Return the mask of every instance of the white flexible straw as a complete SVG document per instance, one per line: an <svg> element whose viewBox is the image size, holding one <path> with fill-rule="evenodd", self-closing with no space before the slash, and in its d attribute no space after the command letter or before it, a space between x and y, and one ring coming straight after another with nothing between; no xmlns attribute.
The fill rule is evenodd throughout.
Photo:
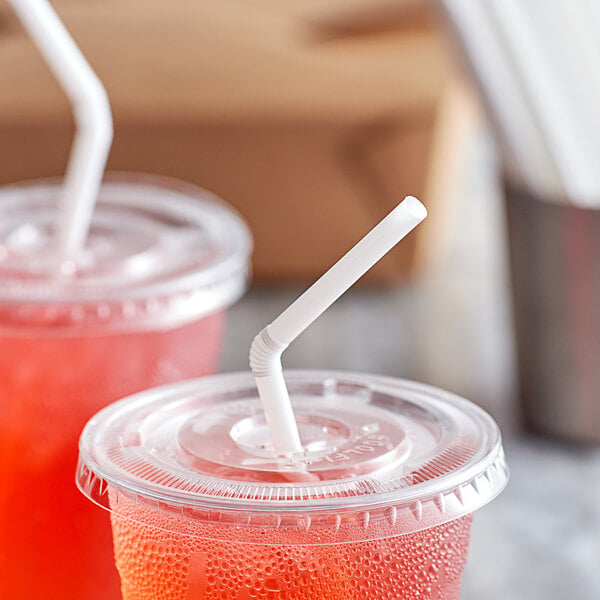
<svg viewBox="0 0 600 600"><path fill-rule="evenodd" d="M589 204L600 207L600 178L596 177L600 166L600 114L598 110L600 103L600 73L598 67L600 60L600 37L594 21L594 15L587 9L585 1L573 2L546 2L536 0L527 4L527 9L530 13L530 20L535 26L543 53L550 67L555 84L565 91L565 101L569 104L571 128L582 141L581 152L586 152L588 156L578 158L593 174L592 185L596 184L589 193Z"/></svg>
<svg viewBox="0 0 600 600"><path fill-rule="evenodd" d="M77 128L66 173L56 239L62 259L73 259L85 242L111 144L113 133L111 113L106 91L53 9L46 0L9 0L18 17L39 49L70 100Z"/></svg>
<svg viewBox="0 0 600 600"><path fill-rule="evenodd" d="M268 326L255 337L250 350L250 365L254 376L270 430L274 448L280 454L284 455L301 451L302 447L287 388L282 374L281 355L287 346L393 247L423 220L427 214L425 207L415 198L408 196L345 255Z"/></svg>
<svg viewBox="0 0 600 600"><path fill-rule="evenodd" d="M504 151L504 157L513 176L520 177L528 188L543 196L560 196L563 189L557 169L545 146L542 133L533 115L533 110L517 79L517 75L500 40L493 21L486 10L486 0L441 0L442 5L460 40L480 88Z"/></svg>
<svg viewBox="0 0 600 600"><path fill-rule="evenodd" d="M559 172L569 200L578 206L589 206L598 203L598 170L593 149L586 134L585 125L579 123L579 116L569 95L573 92L568 89L557 72L544 41L545 34L540 27L533 8L521 0L489 0L485 4L493 15L502 33L507 50L511 53L513 63L520 73L520 81L534 108L534 113L540 124L545 140Z"/></svg>

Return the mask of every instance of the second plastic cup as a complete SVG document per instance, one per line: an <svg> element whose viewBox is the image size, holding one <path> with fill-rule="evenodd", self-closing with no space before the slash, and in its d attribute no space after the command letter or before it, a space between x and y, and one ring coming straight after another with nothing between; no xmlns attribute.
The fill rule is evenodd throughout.
<svg viewBox="0 0 600 600"><path fill-rule="evenodd" d="M39 182L0 190L0 380L0 596L3 600L44 599L69 600L105 600L119 597L119 580L113 564L110 527L75 490L73 480L77 459L77 439L87 419L109 402L148 387L216 372L227 306L238 298L245 289L251 240L245 225L233 211L203 191L164 178L128 176L103 185L86 248L76 265L62 265L62 276L51 243L61 186Z"/></svg>
<svg viewBox="0 0 600 600"><path fill-rule="evenodd" d="M249 373L206 378L140 393L103 410L87 424L81 438L77 483L85 495L111 512L116 561L125 600L151 600L199 598L229 600L260 598L299 600L459 599L462 573L467 557L472 512L497 495L507 483L507 474L499 432L494 422L482 410L463 399L431 387L402 380L345 373L291 372L285 376L297 417L304 453L294 458L279 458L273 451L253 379Z"/></svg>

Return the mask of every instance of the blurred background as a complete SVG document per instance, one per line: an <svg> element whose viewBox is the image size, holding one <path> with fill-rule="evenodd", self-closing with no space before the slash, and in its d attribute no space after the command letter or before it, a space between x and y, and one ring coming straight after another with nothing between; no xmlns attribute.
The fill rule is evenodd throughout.
<svg viewBox="0 0 600 600"><path fill-rule="evenodd" d="M503 111L496 87L505 63L477 61L487 42L470 34L484 27L463 18L470 1L452 0L437 5L420 0L263 0L248 1L56 0L53 4L108 90L115 121L115 139L107 169L147 172L176 177L205 187L238 209L255 236L252 288L230 313L221 369L246 370L248 348L255 335L408 193L418 196L430 210L428 220L322 317L284 354L285 367L354 370L416 379L454 391L484 406L502 425L513 478L506 492L477 515L462 597L467 600L595 598L600 588L600 458L600 383L597 370L600 359L600 223L593 185L569 185L578 178L578 161L571 171L560 169L572 156L544 119L545 109L528 84L528 51L495 28L502 52L524 97L515 97L514 120ZM7 5L0 4L0 184L64 173L73 131L71 111L57 83ZM526 124L536 123L530 146L527 128L513 130L522 106ZM578 154L582 162L598 168L595 136L589 154ZM590 64L600 68L600 47L585 48ZM554 113L575 129L560 104ZM565 24L564 45L577 39ZM507 17L490 10L497 24ZM597 119L583 124L594 132Z"/></svg>

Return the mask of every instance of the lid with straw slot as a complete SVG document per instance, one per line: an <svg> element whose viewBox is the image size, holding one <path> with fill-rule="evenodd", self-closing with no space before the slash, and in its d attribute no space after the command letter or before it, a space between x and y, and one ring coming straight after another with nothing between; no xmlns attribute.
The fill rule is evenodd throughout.
<svg viewBox="0 0 600 600"><path fill-rule="evenodd" d="M63 262L53 243L57 220L57 204L63 191L59 181L40 181L4 187L0 191L0 283L0 322L3 327L40 327L80 330L82 326L125 329L148 324L159 327L169 327L199 318L230 305L244 292L247 282L252 241L246 225L235 211L212 195L192 185L168 178L136 174L112 174L102 185L86 244L72 261Z"/></svg>
<svg viewBox="0 0 600 600"><path fill-rule="evenodd" d="M325 530L332 540L364 539L421 530L469 514L491 500L503 489L508 479L499 430L491 418L474 404L447 392L419 383L377 376L319 371L287 371L285 377L295 411L303 452L282 457L275 452L251 373L221 375L177 384L137 394L104 409L89 422L81 436L78 486L90 499L112 511L136 519L131 505L213 525L210 535L231 537L231 527L243 525L246 530L297 530L294 541L322 540Z"/></svg>

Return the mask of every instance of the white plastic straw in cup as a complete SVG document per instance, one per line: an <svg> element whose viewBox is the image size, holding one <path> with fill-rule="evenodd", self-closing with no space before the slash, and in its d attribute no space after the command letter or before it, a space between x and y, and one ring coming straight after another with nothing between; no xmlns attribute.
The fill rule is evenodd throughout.
<svg viewBox="0 0 600 600"><path fill-rule="evenodd" d="M56 233L56 239L61 258L66 259L74 258L85 242L111 144L113 133L111 113L106 91L53 9L46 0L9 0L18 17L39 49L55 76L59 81L71 103L77 129L68 164L60 210L59 226Z"/></svg>
<svg viewBox="0 0 600 600"><path fill-rule="evenodd" d="M415 198L408 196L402 202L278 317L255 337L250 350L250 364L265 413L275 451L283 456L303 450L282 370L281 356L286 347L392 248L427 216L426 208Z"/></svg>

